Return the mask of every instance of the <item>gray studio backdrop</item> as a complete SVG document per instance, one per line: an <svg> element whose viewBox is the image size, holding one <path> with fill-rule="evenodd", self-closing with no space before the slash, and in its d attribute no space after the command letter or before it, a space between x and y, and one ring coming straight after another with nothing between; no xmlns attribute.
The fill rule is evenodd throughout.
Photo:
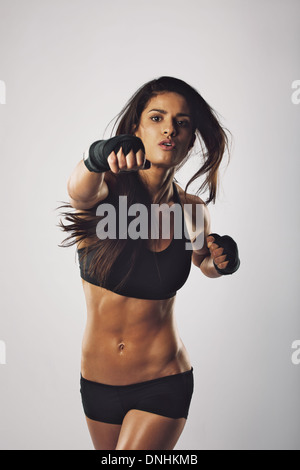
<svg viewBox="0 0 300 470"><path fill-rule="evenodd" d="M110 134L105 128L121 109L133 92L145 82L161 75L171 75L187 81L219 112L223 123L232 133L231 163L222 167L222 182L217 203L209 206L213 231L231 235L239 244L242 263L237 274L219 279L208 279L193 265L189 280L176 297L176 316L182 339L188 349L195 372L195 391L187 425L175 449L299 449L300 334L298 281L300 259L298 246L299 224L300 22L300 2L296 0L186 0L128 0L0 0L0 75L1 237L0 398L0 449L92 449L80 403L79 386L81 340L86 318L86 308L74 248L58 248L65 235L55 226L58 222L57 206L68 199L66 188L67 179L89 144ZM183 187L195 170L193 156L186 169L177 175Z"/></svg>

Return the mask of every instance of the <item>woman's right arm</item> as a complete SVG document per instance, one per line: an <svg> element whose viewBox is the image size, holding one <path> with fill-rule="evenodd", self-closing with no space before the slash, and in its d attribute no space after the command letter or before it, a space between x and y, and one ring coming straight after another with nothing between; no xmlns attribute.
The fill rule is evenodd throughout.
<svg viewBox="0 0 300 470"><path fill-rule="evenodd" d="M75 209L84 210L90 208L107 197L109 192L108 186L104 179L106 172L111 171L114 173L121 171L129 171L148 168L152 165L145 158L143 142L135 136L131 135L121 135L105 140L95 141L84 154L83 160L78 163L68 181L67 188L70 199L70 203Z"/></svg>
<svg viewBox="0 0 300 470"><path fill-rule="evenodd" d="M89 171L82 160L77 165L68 180L67 189L72 207L79 210L85 210L90 208L107 197L109 191L108 186L104 179L105 173L97 173Z"/></svg>

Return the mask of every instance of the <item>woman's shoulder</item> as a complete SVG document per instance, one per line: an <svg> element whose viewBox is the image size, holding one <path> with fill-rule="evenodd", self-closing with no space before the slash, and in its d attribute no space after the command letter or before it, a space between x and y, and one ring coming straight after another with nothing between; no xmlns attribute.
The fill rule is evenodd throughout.
<svg viewBox="0 0 300 470"><path fill-rule="evenodd" d="M198 196L193 194L187 193L185 195L185 192L183 188L181 188L181 186L175 182L174 182L176 186L180 199L183 204L202 204L205 206L206 206L205 202Z"/></svg>

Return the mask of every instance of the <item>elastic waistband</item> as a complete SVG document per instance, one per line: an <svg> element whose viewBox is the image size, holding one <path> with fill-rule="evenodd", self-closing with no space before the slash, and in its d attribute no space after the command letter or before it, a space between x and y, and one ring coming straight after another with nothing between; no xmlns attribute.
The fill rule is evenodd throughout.
<svg viewBox="0 0 300 470"><path fill-rule="evenodd" d="M146 381L135 383L124 385L114 385L106 384L89 380L84 378L81 373L80 378L81 376L81 381L92 384L106 387L117 388L128 388L133 387L139 385L151 384L159 381L168 380L172 380L182 376L193 374L193 367L191 367L191 369L182 373L174 374L153 379Z"/></svg>

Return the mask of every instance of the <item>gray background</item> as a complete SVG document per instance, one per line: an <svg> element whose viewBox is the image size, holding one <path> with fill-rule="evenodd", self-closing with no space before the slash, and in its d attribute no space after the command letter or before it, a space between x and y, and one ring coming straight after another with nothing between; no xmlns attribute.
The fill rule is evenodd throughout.
<svg viewBox="0 0 300 470"><path fill-rule="evenodd" d="M217 204L209 206L213 231L230 235L238 241L242 262L239 273L219 279L208 279L194 265L189 280L177 294L176 316L182 339L188 349L195 372L195 391L187 425L175 449L300 449L300 367L291 362L293 341L300 339L298 278L299 274L299 127L300 105L292 103L292 82L300 78L300 0L186 0L118 1L82 0L0 0L0 78L7 86L6 104L0 104L1 204L1 297L0 340L6 343L7 363L0 366L0 449L92 449L81 406L79 391L80 352L86 309L74 248L64 249L57 246L65 236L57 227L58 217L55 207L67 199L66 183L71 172L90 143L104 136L105 128L137 88L159 75L171 75L187 81L217 110L233 135L231 163L222 167L222 183ZM184 171L177 175L182 186L194 172L193 157Z"/></svg>

